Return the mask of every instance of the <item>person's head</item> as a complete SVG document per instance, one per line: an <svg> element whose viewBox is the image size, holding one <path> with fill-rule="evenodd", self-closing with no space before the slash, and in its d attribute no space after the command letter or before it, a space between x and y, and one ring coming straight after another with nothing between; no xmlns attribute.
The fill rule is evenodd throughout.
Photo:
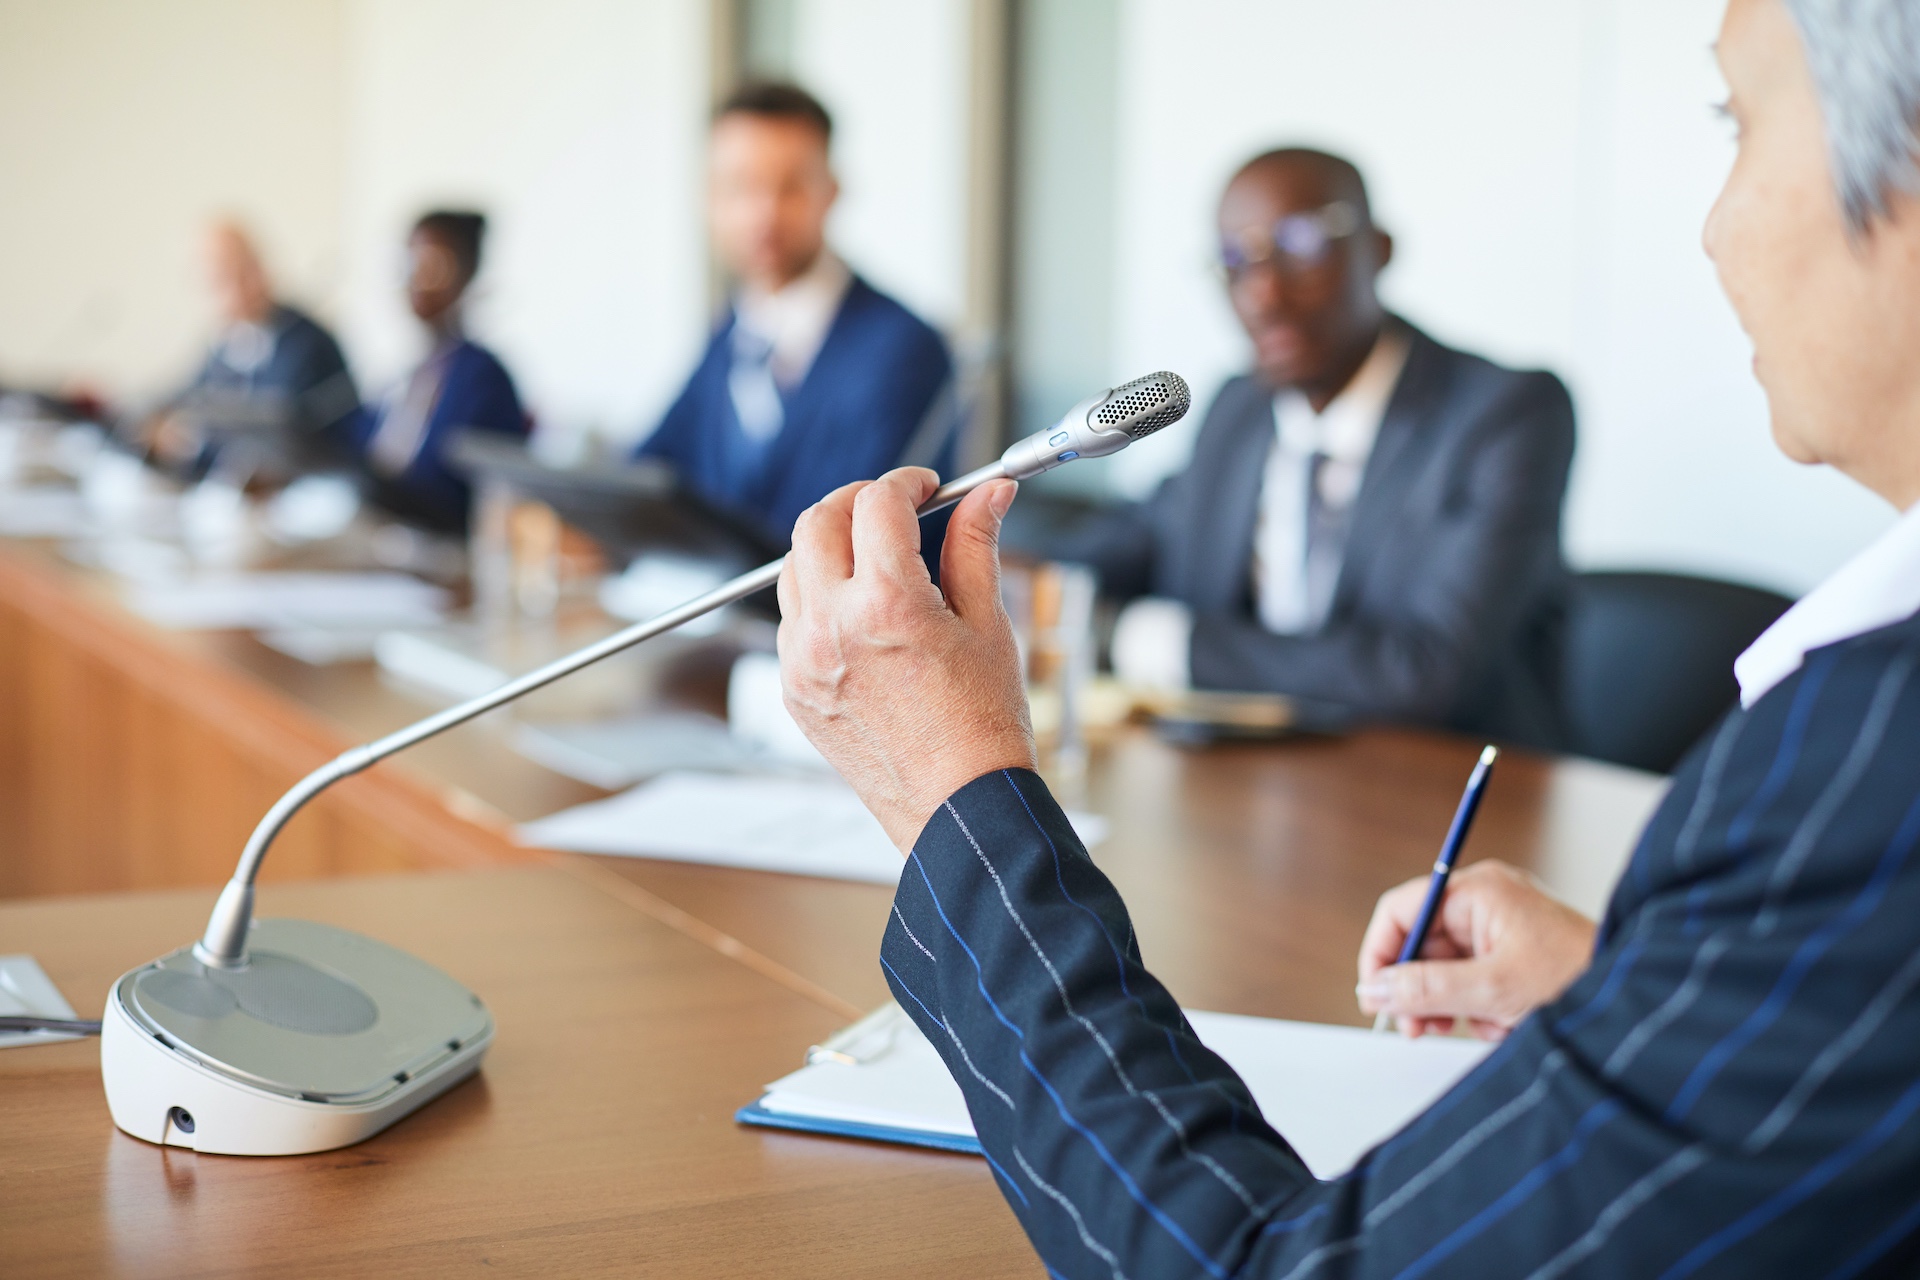
<svg viewBox="0 0 1920 1280"><path fill-rule="evenodd" d="M216 307L223 321L229 324L265 322L274 306L270 283L256 247L248 233L236 220L220 219L209 225L204 245L205 263Z"/></svg>
<svg viewBox="0 0 1920 1280"><path fill-rule="evenodd" d="M1705 243L1729 298L1755 348L1755 371L1768 397L1775 440L1797 462L1832 464L1903 509L1920 500L1920 125L1920 5L1911 0L1730 0L1717 48L1739 136L1737 161L1705 227Z"/></svg>
<svg viewBox="0 0 1920 1280"><path fill-rule="evenodd" d="M727 269L746 283L768 290L779 288L809 268L823 248L827 216L839 191L828 161L832 121L820 103L804 90L787 83L754 83L737 90L716 111L711 131L710 226L717 254Z"/></svg>
<svg viewBox="0 0 1920 1280"><path fill-rule="evenodd" d="M429 325L439 324L452 313L479 269L486 221L483 215L473 212L438 210L423 215L413 227L408 240L409 266L407 289L409 304L415 315Z"/></svg>
<svg viewBox="0 0 1920 1280"><path fill-rule="evenodd" d="M1219 252L1231 303L1253 343L1258 371L1272 386L1298 388L1319 406L1335 396L1364 362L1385 320L1376 292L1376 277L1392 258L1392 238L1373 226L1366 186L1356 166L1340 157L1309 149L1291 148L1267 152L1247 162L1230 180L1218 205Z"/></svg>

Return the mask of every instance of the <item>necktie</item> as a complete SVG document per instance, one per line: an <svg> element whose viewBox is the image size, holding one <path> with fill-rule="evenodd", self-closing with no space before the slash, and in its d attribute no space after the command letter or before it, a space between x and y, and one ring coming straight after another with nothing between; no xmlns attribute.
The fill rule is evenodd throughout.
<svg viewBox="0 0 1920 1280"><path fill-rule="evenodd" d="M1330 611L1343 557L1347 523L1346 510L1329 503L1323 490L1323 476L1331 458L1317 449L1306 461L1306 541L1301 578L1303 631L1312 632L1323 626Z"/></svg>
<svg viewBox="0 0 1920 1280"><path fill-rule="evenodd" d="M784 406L771 367L773 348L772 341L736 323L732 337L732 361L729 376L729 393L742 434L751 445L762 449L779 433L784 423Z"/></svg>

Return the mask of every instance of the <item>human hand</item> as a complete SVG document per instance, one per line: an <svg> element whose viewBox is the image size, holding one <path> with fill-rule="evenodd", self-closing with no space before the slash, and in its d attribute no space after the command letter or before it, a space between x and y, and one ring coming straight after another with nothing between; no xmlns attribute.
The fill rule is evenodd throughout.
<svg viewBox="0 0 1920 1280"><path fill-rule="evenodd" d="M941 563L942 587L935 587L921 558L917 508L938 486L937 476L924 468L902 468L873 481L844 486L801 515L778 587L782 618L778 640L785 705L808 737L853 788L899 849L908 851L937 807L968 782L1000 768L1034 768L1036 757L1012 626L1000 599L998 541L1000 523L1018 488L1011 480L984 484L959 503L947 528Z"/></svg>
<svg viewBox="0 0 1920 1280"><path fill-rule="evenodd" d="M1363 1012L1392 1014L1406 1034L1446 1033L1462 1018L1478 1038L1498 1041L1532 1010L1556 998L1590 963L1596 930L1594 922L1548 895L1529 876L1506 864L1491 860L1462 868L1453 875L1419 959L1401 966L1396 962L1427 892L1428 877L1408 881L1381 896L1360 948L1358 997Z"/></svg>

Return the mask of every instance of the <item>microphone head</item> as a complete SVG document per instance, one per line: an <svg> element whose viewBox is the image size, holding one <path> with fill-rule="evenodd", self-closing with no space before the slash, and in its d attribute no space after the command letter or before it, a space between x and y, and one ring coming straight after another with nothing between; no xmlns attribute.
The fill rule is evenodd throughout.
<svg viewBox="0 0 1920 1280"><path fill-rule="evenodd" d="M1056 425L1015 443L1003 454L1000 465L1004 475L1017 480L1033 477L1077 458L1095 458L1111 455L1183 418L1192 404L1188 385L1178 374L1163 371L1138 378L1075 405Z"/></svg>
<svg viewBox="0 0 1920 1280"><path fill-rule="evenodd" d="M1161 371L1138 378L1110 390L1090 415L1091 425L1104 432L1119 430L1135 441L1182 419L1191 408L1191 394L1187 382L1175 372Z"/></svg>

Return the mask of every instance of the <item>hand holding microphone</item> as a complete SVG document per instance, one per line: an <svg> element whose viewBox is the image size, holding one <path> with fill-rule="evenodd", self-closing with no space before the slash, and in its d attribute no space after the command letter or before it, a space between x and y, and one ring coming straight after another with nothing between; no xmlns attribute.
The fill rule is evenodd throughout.
<svg viewBox="0 0 1920 1280"><path fill-rule="evenodd" d="M1036 756L1013 630L1000 596L999 529L1018 482L1078 458L1107 455L1183 416L1189 404L1188 388L1176 375L1159 373L1076 405L1059 423L1012 446L997 463L942 490L969 488L948 526L942 551L940 587L933 585L921 557L917 510L936 498L933 473L908 468L836 491L800 517L779 583L781 618L779 644L785 701L798 724L874 814L899 850L908 851L937 805L968 782L999 768L1034 767Z"/></svg>
<svg viewBox="0 0 1920 1280"><path fill-rule="evenodd" d="M786 705L802 730L856 792L900 850L909 850L934 808L966 783L998 768L1035 767L1036 755L1012 627L1001 598L997 535L1018 484L997 478L962 500L947 528L941 559L941 586L935 587L921 558L916 508L936 487L933 472L911 467L838 490L801 516L779 585L781 672Z"/></svg>

